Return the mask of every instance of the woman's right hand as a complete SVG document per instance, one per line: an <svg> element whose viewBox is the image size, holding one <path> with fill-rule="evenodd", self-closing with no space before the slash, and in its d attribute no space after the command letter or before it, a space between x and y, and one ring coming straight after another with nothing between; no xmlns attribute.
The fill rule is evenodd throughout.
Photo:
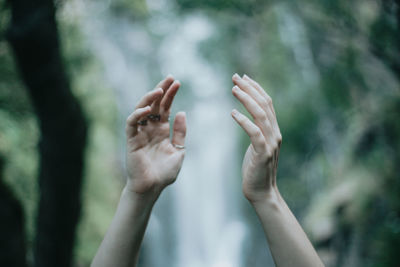
<svg viewBox="0 0 400 267"><path fill-rule="evenodd" d="M282 138L276 117L271 98L258 83L245 75L241 78L239 75L235 74L232 78L235 85L232 90L233 95L241 102L253 118L254 122L235 109L232 112L232 116L236 121L250 137L251 143L245 154L242 167L243 185L243 192L245 196L250 202L254 204L259 201L263 201L268 197L273 197L277 196L276 178L279 153Z"/></svg>
<svg viewBox="0 0 400 267"><path fill-rule="evenodd" d="M178 112L175 117L173 125L172 138L170 138L170 129L169 118L171 106L174 98L180 86L179 80L174 80L173 76L168 76L157 85L155 89L146 94L139 102L136 107L134 112L128 117L126 126L127 142L127 165L128 179L126 188L130 191L141 195L146 194L150 194L157 197L164 187L174 182L178 174L182 164L185 152L184 146L186 131L186 117L184 112Z"/></svg>

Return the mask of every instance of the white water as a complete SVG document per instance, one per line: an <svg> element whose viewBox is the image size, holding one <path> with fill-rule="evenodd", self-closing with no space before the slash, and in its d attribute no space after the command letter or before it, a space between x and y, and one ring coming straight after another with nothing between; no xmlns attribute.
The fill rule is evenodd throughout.
<svg viewBox="0 0 400 267"><path fill-rule="evenodd" d="M230 94L230 73L223 72L210 64L198 52L198 44L215 34L215 26L208 18L200 14L181 17L177 16L168 2L159 0L148 1L148 5L154 13L147 22L133 22L123 17L119 18L113 17L109 12L110 1L86 2L76 0L74 11L81 10L83 19L82 28L95 55L101 62L104 67L104 75L110 86L115 89L121 116L121 140L124 127L123 123L139 98L159 81L154 79L171 73L184 83L175 101L173 112L183 109L187 112L188 130L186 155L183 167L176 183L163 192L153 211L145 237L142 259L143 266L188 266L192 267L201 266L229 267L243 266L243 245L248 234L240 210L241 193L239 167L232 164L238 163L237 134L238 128L231 119L230 112L235 105ZM121 151L125 144L121 141ZM157 12L160 7L164 12Z"/></svg>

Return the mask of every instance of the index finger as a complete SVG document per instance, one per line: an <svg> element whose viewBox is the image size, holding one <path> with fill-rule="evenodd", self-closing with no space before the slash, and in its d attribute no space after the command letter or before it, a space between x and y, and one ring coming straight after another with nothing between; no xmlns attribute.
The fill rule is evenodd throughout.
<svg viewBox="0 0 400 267"><path fill-rule="evenodd" d="M128 116L126 123L126 134L128 138L136 135L138 131L137 126L138 128L138 124L139 119L149 114L151 110L151 108L150 106L146 106L146 107L136 109L133 113Z"/></svg>
<svg viewBox="0 0 400 267"><path fill-rule="evenodd" d="M161 98L161 97L163 94L163 89L159 88L157 88L153 90L144 95L139 102L136 107L136 109L139 108L141 108L149 105L153 103L157 98Z"/></svg>
<svg viewBox="0 0 400 267"><path fill-rule="evenodd" d="M159 114L160 110L160 105L162 98L166 95L174 81L174 77L171 75L167 75L166 78L165 78L156 85L156 88L160 88L163 89L163 96L152 104L152 113L155 114Z"/></svg>
<svg viewBox="0 0 400 267"><path fill-rule="evenodd" d="M273 107L272 100L272 99L258 83L251 78L245 74L243 75L243 79L250 83L264 98L267 102L269 107L270 107L273 112L274 116L275 115L275 111Z"/></svg>

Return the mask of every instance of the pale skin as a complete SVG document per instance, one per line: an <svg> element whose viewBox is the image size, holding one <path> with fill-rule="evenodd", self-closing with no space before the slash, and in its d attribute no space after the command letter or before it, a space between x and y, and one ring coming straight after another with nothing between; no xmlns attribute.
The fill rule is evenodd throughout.
<svg viewBox="0 0 400 267"><path fill-rule="evenodd" d="M125 186L115 215L107 233L92 263L92 267L112 266L117 267L128 267L136 266L140 247L147 224L154 204L165 187L173 183L176 179L182 164L185 152L184 147L186 132L186 117L184 112L178 112L174 119L172 136L170 136L168 119L172 102L181 84L172 77L168 76L156 86L154 90L148 93L140 100L132 114L128 117L126 125L127 145L127 168L128 178ZM244 195L253 206L263 227L274 260L277 267L296 266L303 267L324 266L303 230L281 196L276 183L277 165L282 138L271 99L261 86L246 75L242 77L236 74L232 78L235 85L232 90L233 95L238 99L252 116L253 121L235 109L232 112L232 116L249 136L251 141L244 158L242 168L242 174L243 178L242 187ZM151 114L160 114L160 120L148 119ZM142 120L147 120L147 125L143 125Z"/></svg>
<svg viewBox="0 0 400 267"><path fill-rule="evenodd" d="M186 116L184 112L178 112L174 118L172 136L170 136L170 125L168 120L173 100L181 84L171 76L168 76L158 84L155 89L146 94L139 102L134 111L128 118L126 124L127 146L127 170L128 178L120 199L116 213L105 237L92 262L91 267L128 267L136 266L140 247L147 224L154 204L165 187L174 182L178 174L182 164L185 152L180 146L184 146L186 131ZM160 114L160 120L152 120L147 117L152 114ZM142 120L147 120L147 125L140 125Z"/></svg>
<svg viewBox="0 0 400 267"><path fill-rule="evenodd" d="M235 85L232 90L233 95L240 101L252 117L253 121L235 109L232 112L232 116L248 135L251 141L244 157L242 168L242 188L245 196L253 206L263 227L275 264L279 267L288 267L292 266L303 267L324 266L306 235L279 192L276 181L279 152L282 140L271 98L259 84L245 74L242 78L236 74L232 78Z"/></svg>

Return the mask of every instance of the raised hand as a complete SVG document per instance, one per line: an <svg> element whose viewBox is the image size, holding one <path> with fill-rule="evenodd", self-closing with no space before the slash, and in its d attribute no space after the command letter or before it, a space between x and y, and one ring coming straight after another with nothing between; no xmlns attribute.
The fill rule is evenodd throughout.
<svg viewBox="0 0 400 267"><path fill-rule="evenodd" d="M148 93L140 100L132 114L128 117L126 125L127 145L127 164L128 180L123 192L115 215L104 239L100 246L92 263L91 267L131 267L137 265L139 250L151 212L153 206L163 188L175 181L181 167L184 156L184 145L186 130L186 120L185 113L179 112L175 117L173 128L172 141L170 135L169 117L171 105L180 85L179 81L175 80L172 76L168 76L158 84L154 90Z"/></svg>
<svg viewBox="0 0 400 267"><path fill-rule="evenodd" d="M136 193L142 194L149 193L154 193L159 194L164 187L174 182L178 174L182 164L184 156L184 146L186 131L186 117L184 112L178 112L174 118L172 139L170 139L170 128L169 121L170 109L174 98L180 86L179 80L174 80L173 76L168 76L157 85L155 89L146 94L139 102L134 111L128 118L126 124L127 146L127 167L128 179L126 188Z"/></svg>
<svg viewBox="0 0 400 267"><path fill-rule="evenodd" d="M262 225L276 266L283 267L289 267L293 266L304 267L324 266L315 250L295 217L280 194L276 184L276 177L279 151L282 140L271 99L259 84L247 76L240 77L236 73L232 78L235 85L232 90L233 94L244 106L253 118L254 122L236 110L232 110L232 116L250 137L251 143L246 152L243 162L242 170L243 180L243 192L247 199L251 202Z"/></svg>
<svg viewBox="0 0 400 267"><path fill-rule="evenodd" d="M276 176L279 152L282 138L276 117L271 98L258 83L245 75L241 78L239 75L235 74L232 78L235 85L232 90L233 95L241 102L253 118L254 122L235 109L232 112L232 116L249 136L251 140L251 143L247 150L244 158L242 167L243 185L243 193L250 202L262 201L268 196L275 194L276 182Z"/></svg>

